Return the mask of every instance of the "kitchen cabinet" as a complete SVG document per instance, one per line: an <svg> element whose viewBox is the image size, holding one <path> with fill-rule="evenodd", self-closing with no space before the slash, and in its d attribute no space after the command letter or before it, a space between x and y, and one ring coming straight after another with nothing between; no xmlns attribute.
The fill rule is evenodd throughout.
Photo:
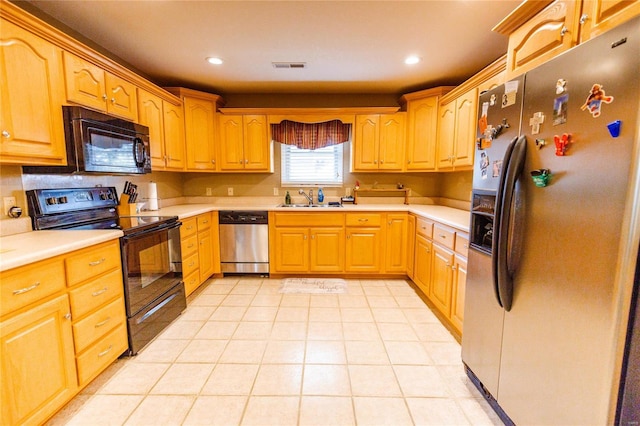
<svg viewBox="0 0 640 426"><path fill-rule="evenodd" d="M384 256L385 262L384 271L390 273L407 273L408 253L408 217L407 213L387 213L385 217L386 225L385 245L384 246L385 251Z"/></svg>
<svg viewBox="0 0 640 426"><path fill-rule="evenodd" d="M473 166L476 131L478 99L478 88L474 88L456 98L447 101L440 106L438 146L438 156L437 167L439 171L448 169L457 170L469 169Z"/></svg>
<svg viewBox="0 0 640 426"><path fill-rule="evenodd" d="M310 214L298 213L275 213L270 220L271 235L273 235L273 241L270 248L271 258L271 268L273 272L298 272L302 273L315 272L335 273L344 271L344 215L340 213L314 213Z"/></svg>
<svg viewBox="0 0 640 426"><path fill-rule="evenodd" d="M406 122L406 113L400 112L393 114L356 115L352 153L352 171L403 171L404 165Z"/></svg>
<svg viewBox="0 0 640 426"><path fill-rule="evenodd" d="M266 115L231 115L219 114L218 119L220 138L220 148L219 171L257 171L266 172L271 171L271 144L268 138L268 124Z"/></svg>
<svg viewBox="0 0 640 426"><path fill-rule="evenodd" d="M382 215L378 213L346 213L346 261L345 270L348 272L363 272L376 273L381 272L383 255L382 249L383 235L382 225L383 219Z"/></svg>
<svg viewBox="0 0 640 426"><path fill-rule="evenodd" d="M414 278L415 253L416 239L416 217L412 214L407 215L407 257L406 255L407 263L406 268L408 277L413 280Z"/></svg>
<svg viewBox="0 0 640 426"><path fill-rule="evenodd" d="M453 251L434 243L433 246L432 269L432 279L429 296L430 299L434 304L446 317L450 317L451 299L451 294L453 282L453 276L452 269L454 256Z"/></svg>
<svg viewBox="0 0 640 426"><path fill-rule="evenodd" d="M582 0L582 13L580 17L580 42L586 41L613 28L618 25L623 23L640 14L640 2L636 1L616 0Z"/></svg>
<svg viewBox="0 0 640 426"><path fill-rule="evenodd" d="M0 114L0 164L54 165L66 165L66 153L61 108L64 98L64 81L62 70L61 50L51 43L5 20L1 20L0 49L0 90L1 95Z"/></svg>
<svg viewBox="0 0 640 426"><path fill-rule="evenodd" d="M0 382L2 405L1 424L42 424L127 349L128 345L119 240L112 240L107 242L5 271L1 272L0 317Z"/></svg>
<svg viewBox="0 0 640 426"><path fill-rule="evenodd" d="M66 51L63 54L67 101L90 107L91 108L132 121L137 121L138 117L137 108L137 93L135 85L117 76L105 71L100 67Z"/></svg>
<svg viewBox="0 0 640 426"><path fill-rule="evenodd" d="M220 273L220 259L219 236L218 217L217 212L209 212L181 220L182 224L180 229L181 243L181 250L185 288L187 296L192 293L213 274Z"/></svg>
<svg viewBox="0 0 640 426"><path fill-rule="evenodd" d="M165 101L163 104L163 119L165 147L165 166L166 170L184 170L186 165L185 150L185 139L182 105L175 105Z"/></svg>
<svg viewBox="0 0 640 426"><path fill-rule="evenodd" d="M455 253L453 269L453 277L452 281L453 285L452 290L452 296L450 317L451 323L461 335L463 330L464 312L465 293L467 273L467 259Z"/></svg>
<svg viewBox="0 0 640 426"><path fill-rule="evenodd" d="M216 113L217 109L223 102L221 96L179 87L165 88L171 93L181 98L183 105L186 153L186 171L212 172L217 170L217 150L218 138Z"/></svg>

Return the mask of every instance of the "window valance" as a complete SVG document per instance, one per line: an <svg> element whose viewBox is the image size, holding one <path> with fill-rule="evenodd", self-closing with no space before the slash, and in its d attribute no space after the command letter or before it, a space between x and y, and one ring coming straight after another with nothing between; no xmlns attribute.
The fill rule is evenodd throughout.
<svg viewBox="0 0 640 426"><path fill-rule="evenodd" d="M294 145L299 148L313 150L350 141L351 128L351 124L345 124L338 120L316 123L304 123L287 120L284 120L276 124L271 124L271 134L274 141L289 145Z"/></svg>

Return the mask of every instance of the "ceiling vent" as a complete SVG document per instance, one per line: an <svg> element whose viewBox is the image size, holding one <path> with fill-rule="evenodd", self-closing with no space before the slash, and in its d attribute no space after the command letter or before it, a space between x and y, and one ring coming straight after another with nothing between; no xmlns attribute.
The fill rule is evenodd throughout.
<svg viewBox="0 0 640 426"><path fill-rule="evenodd" d="M304 62L272 62L273 67L277 69L302 69L306 68L306 63Z"/></svg>

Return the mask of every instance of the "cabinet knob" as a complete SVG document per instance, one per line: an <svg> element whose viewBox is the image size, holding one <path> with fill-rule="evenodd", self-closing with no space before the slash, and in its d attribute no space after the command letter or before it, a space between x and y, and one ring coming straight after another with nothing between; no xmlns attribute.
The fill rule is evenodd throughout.
<svg viewBox="0 0 640 426"><path fill-rule="evenodd" d="M3 130L2 133L2 137L7 139L11 137L11 133L9 131L5 130Z"/></svg>
<svg viewBox="0 0 640 426"><path fill-rule="evenodd" d="M68 313L64 315L64 318L68 320L71 320L72 316L71 317L71 313Z"/></svg>
<svg viewBox="0 0 640 426"><path fill-rule="evenodd" d="M307 235L304 235L303 238L303 240L307 240Z"/></svg>
<svg viewBox="0 0 640 426"><path fill-rule="evenodd" d="M374 160L374 164L377 164L377 160Z"/></svg>
<svg viewBox="0 0 640 426"><path fill-rule="evenodd" d="M114 104L116 103L116 99L115 98L111 98L111 103Z"/></svg>
<svg viewBox="0 0 640 426"><path fill-rule="evenodd" d="M245 164L248 164L249 163L248 159L245 159Z"/></svg>
<svg viewBox="0 0 640 426"><path fill-rule="evenodd" d="M312 234L311 237L311 239L315 239L315 234Z"/></svg>
<svg viewBox="0 0 640 426"><path fill-rule="evenodd" d="M214 164L215 164L215 160L211 160L211 163Z"/></svg>
<svg viewBox="0 0 640 426"><path fill-rule="evenodd" d="M565 35L568 31L567 27L565 26L564 25L560 32L561 37Z"/></svg>
<svg viewBox="0 0 640 426"><path fill-rule="evenodd" d="M102 98L105 102L108 98L106 94L103 94L102 97Z"/></svg>
<svg viewBox="0 0 640 426"><path fill-rule="evenodd" d="M582 25L587 21L589 17L588 14L584 14L582 15L581 16L579 22Z"/></svg>
<svg viewBox="0 0 640 426"><path fill-rule="evenodd" d="M384 162L384 160L380 160L380 163L383 164Z"/></svg>
<svg viewBox="0 0 640 426"><path fill-rule="evenodd" d="M456 266L452 266L451 269L455 271L457 269Z"/></svg>
<svg viewBox="0 0 640 426"><path fill-rule="evenodd" d="M407 164L411 164L411 160L407 160Z"/></svg>

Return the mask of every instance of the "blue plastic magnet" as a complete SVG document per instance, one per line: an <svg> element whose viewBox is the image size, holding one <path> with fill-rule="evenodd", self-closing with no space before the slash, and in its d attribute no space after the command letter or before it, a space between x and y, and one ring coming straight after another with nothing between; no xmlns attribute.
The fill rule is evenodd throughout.
<svg viewBox="0 0 640 426"><path fill-rule="evenodd" d="M619 119L608 124L607 125L609 132L613 138L617 138L620 134L621 125L621 121Z"/></svg>

